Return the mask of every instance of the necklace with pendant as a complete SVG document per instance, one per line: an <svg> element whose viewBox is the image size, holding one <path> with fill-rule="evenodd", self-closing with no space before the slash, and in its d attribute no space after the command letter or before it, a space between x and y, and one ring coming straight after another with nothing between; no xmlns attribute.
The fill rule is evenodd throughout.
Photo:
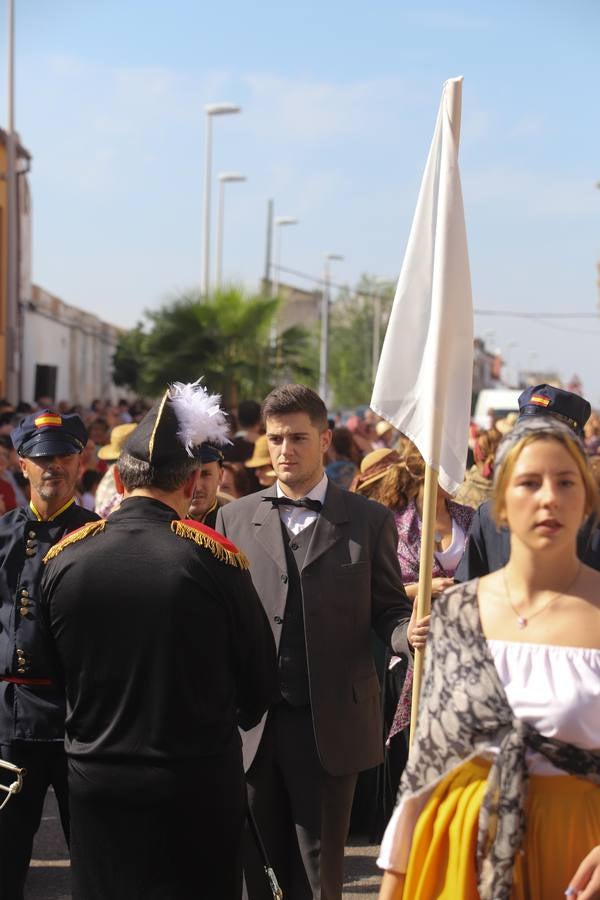
<svg viewBox="0 0 600 900"><path fill-rule="evenodd" d="M577 580L581 569L581 562L578 567L574 578L565 589L551 596L544 606L537 610L528 617L523 616L518 610L513 603L506 575L506 568L503 569L503 580L508 602L517 619L517 626L520 630L526 628L531 620L536 616L543 612L556 600L565 594L569 592Z"/></svg>

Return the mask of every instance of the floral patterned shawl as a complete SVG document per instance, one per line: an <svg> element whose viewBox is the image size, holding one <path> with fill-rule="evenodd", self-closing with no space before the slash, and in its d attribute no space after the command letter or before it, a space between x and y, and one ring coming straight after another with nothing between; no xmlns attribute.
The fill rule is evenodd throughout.
<svg viewBox="0 0 600 900"><path fill-rule="evenodd" d="M492 746L500 747L491 768L479 819L477 850L478 885L481 900L508 900L511 895L514 862L524 834L524 806L527 783L526 751L531 749L543 754L553 765L573 775L582 776L600 784L600 751L589 752L557 740L544 737L532 727L514 716L487 645L481 626L477 596L477 579L451 588L438 598L433 607L416 736L400 787L399 798L420 792L440 779L459 764Z"/></svg>

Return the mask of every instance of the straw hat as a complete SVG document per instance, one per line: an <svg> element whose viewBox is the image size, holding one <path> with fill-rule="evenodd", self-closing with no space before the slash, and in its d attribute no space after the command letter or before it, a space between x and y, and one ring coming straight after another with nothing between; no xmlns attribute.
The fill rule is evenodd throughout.
<svg viewBox="0 0 600 900"><path fill-rule="evenodd" d="M495 428L503 435L508 434L514 426L519 415L515 412L510 412L505 417L500 419L495 422Z"/></svg>
<svg viewBox="0 0 600 900"><path fill-rule="evenodd" d="M259 468L267 465L271 466L271 459L268 450L268 443L266 434L259 436L254 444L253 453L250 459L245 461L244 465L249 468Z"/></svg>
<svg viewBox="0 0 600 900"><path fill-rule="evenodd" d="M124 444L128 437L137 427L137 423L128 423L115 426L111 431L110 438L110 443L101 447L97 454L100 459L107 461L114 461L118 459L121 453Z"/></svg>
<svg viewBox="0 0 600 900"><path fill-rule="evenodd" d="M385 476L390 466L401 461L399 454L394 450L390 448L383 448L372 451L363 458L360 467L360 475L356 480L356 490L359 491Z"/></svg>
<svg viewBox="0 0 600 900"><path fill-rule="evenodd" d="M394 427L390 423L385 420L382 420L376 423L375 429L378 436L381 437L385 434L389 432Z"/></svg>

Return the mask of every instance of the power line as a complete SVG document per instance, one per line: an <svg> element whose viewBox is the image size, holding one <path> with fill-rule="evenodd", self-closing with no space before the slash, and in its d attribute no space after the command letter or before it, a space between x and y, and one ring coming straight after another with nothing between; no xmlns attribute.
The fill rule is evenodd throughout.
<svg viewBox="0 0 600 900"><path fill-rule="evenodd" d="M529 319L540 321L544 319L600 319L600 313L576 312L565 313L561 312L528 312L509 310L498 310L474 309L474 314L484 316L511 317ZM324 285L323 278L283 266L271 265L281 273L290 274L318 285ZM361 296L375 299L379 293L370 290L360 289L353 292ZM329 281L329 287L341 290L347 289L348 285Z"/></svg>

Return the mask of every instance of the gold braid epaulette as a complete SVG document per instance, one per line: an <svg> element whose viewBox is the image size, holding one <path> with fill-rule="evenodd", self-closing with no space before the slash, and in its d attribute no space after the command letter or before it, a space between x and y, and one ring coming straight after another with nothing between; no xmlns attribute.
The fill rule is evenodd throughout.
<svg viewBox="0 0 600 900"><path fill-rule="evenodd" d="M174 520L171 524L172 531L179 536L193 541L208 550L218 559L224 563L244 569L249 569L249 562L245 554L241 551L230 541L222 535L212 529L193 520Z"/></svg>
<svg viewBox="0 0 600 900"><path fill-rule="evenodd" d="M66 535L49 550L43 560L44 565L57 556L67 547L79 541L104 530L107 521L102 519L93 521Z"/></svg>

